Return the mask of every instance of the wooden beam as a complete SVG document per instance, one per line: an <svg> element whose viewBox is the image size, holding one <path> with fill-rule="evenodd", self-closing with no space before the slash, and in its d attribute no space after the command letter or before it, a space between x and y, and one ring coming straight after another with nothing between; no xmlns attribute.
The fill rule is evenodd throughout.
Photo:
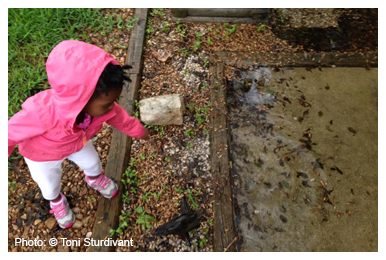
<svg viewBox="0 0 386 260"><path fill-rule="evenodd" d="M176 9L171 9L172 21L188 22L207 23L225 23L240 24L245 23L258 24L264 22L266 22L270 8L174 8Z"/></svg>
<svg viewBox="0 0 386 260"><path fill-rule="evenodd" d="M269 12L269 8L186 8L181 10L186 10L187 14L187 16L210 17L252 17L253 14L268 14Z"/></svg>
<svg viewBox="0 0 386 260"><path fill-rule="evenodd" d="M130 137L116 130L114 130L109 152L108 159L105 171L105 175L115 180L119 188L117 195L112 200L103 198L99 199L96 215L96 219L93 227L92 236L93 240L104 240L110 237L110 229L117 229L119 222L119 215L121 214L122 204L121 196L124 189L121 178L127 167L129 162L132 141ZM119 103L131 116L135 108L134 102L137 98L140 85L143 62L142 58L145 35L148 11L148 9L136 9L134 18L139 18L132 30L129 45L127 58L125 63L133 66L129 74L132 81L130 84L125 84L121 94ZM100 252L115 251L115 246L95 246L90 248L90 252ZM112 239L116 239L115 235Z"/></svg>
<svg viewBox="0 0 386 260"><path fill-rule="evenodd" d="M266 17L262 16L262 17L255 18L227 17L200 17L188 16L184 18L172 17L172 21L178 21L185 23L189 22L196 23L220 23L239 24L258 24L266 22Z"/></svg>
<svg viewBox="0 0 386 260"><path fill-rule="evenodd" d="M236 251L236 243L234 243L236 238L236 231L234 217L234 209L233 200L232 183L230 168L230 157L228 140L229 140L227 116L226 98L226 94L223 77L223 64L211 59L211 65L209 75L211 75L211 99L212 107L210 133L210 141L211 147L210 151L211 161L211 166L213 179L214 201L214 251L220 252L227 251Z"/></svg>
<svg viewBox="0 0 386 260"><path fill-rule="evenodd" d="M333 66L340 67L378 67L378 54L374 53L350 53L330 52L308 53L253 53L220 51L222 52L214 52L218 56L218 60L222 60L227 65L231 65L239 67L246 67L260 65L268 67L272 66L293 67L306 67L311 66L320 67L329 67Z"/></svg>

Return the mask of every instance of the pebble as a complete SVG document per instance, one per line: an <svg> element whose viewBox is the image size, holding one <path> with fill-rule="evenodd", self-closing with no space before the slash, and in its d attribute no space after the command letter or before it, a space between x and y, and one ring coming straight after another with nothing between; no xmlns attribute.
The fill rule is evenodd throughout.
<svg viewBox="0 0 386 260"><path fill-rule="evenodd" d="M77 219L72 227L72 228L77 229L78 229L82 228L83 224L83 222Z"/></svg>
<svg viewBox="0 0 386 260"><path fill-rule="evenodd" d="M86 238L91 238L92 234L92 232L88 232L86 235Z"/></svg>
<svg viewBox="0 0 386 260"><path fill-rule="evenodd" d="M81 209L79 207L75 207L71 209L73 210L72 211L76 214L80 213Z"/></svg>
<svg viewBox="0 0 386 260"><path fill-rule="evenodd" d="M88 189L86 188L88 187L84 187L84 189L82 189L82 191L78 194L82 197L87 194Z"/></svg>
<svg viewBox="0 0 386 260"><path fill-rule="evenodd" d="M58 224L55 218L53 217L48 218L45 222L45 225L51 230L53 230Z"/></svg>
<svg viewBox="0 0 386 260"><path fill-rule="evenodd" d="M41 223L41 219L36 219L34 222L34 224L35 226Z"/></svg>
<svg viewBox="0 0 386 260"><path fill-rule="evenodd" d="M72 228L77 229L78 229L82 228L83 224L83 222L79 220L76 220L72 227Z"/></svg>

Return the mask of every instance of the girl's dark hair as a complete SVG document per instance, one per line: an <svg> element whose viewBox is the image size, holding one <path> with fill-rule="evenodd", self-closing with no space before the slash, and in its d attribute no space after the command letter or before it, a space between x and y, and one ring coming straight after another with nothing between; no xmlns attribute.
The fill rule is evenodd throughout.
<svg viewBox="0 0 386 260"><path fill-rule="evenodd" d="M90 100L97 98L97 97L103 93L107 96L109 91L109 90L122 88L124 79L130 82L132 82L130 78L124 74L124 69L128 69L133 68L129 65L123 65L125 66L116 65L109 63L105 68L97 82L95 90Z"/></svg>

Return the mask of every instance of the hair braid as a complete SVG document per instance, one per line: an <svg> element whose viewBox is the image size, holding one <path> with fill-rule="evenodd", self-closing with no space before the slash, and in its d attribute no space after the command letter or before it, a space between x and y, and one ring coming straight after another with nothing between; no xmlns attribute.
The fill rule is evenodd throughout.
<svg viewBox="0 0 386 260"><path fill-rule="evenodd" d="M123 65L125 66L116 65L109 63L105 68L97 82L95 90L90 100L97 98L97 97L103 93L107 96L109 91L109 90L122 88L121 87L123 86L123 81L125 80L131 82L131 79L127 76L125 75L124 70L124 69L128 69L133 68L129 65Z"/></svg>

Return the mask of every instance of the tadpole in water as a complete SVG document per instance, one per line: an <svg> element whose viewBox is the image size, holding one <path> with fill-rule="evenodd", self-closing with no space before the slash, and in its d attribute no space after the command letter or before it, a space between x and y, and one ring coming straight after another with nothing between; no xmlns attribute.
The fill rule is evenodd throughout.
<svg viewBox="0 0 386 260"><path fill-rule="evenodd" d="M343 172L336 166L332 167L329 169L335 171L335 170L339 172L341 174L343 174Z"/></svg>
<svg viewBox="0 0 386 260"><path fill-rule="evenodd" d="M329 204L333 205L329 198L329 195L332 193L333 189L332 190L328 190L325 186L320 187L323 189L323 194L324 192L323 198L323 202L329 203Z"/></svg>
<svg viewBox="0 0 386 260"><path fill-rule="evenodd" d="M263 232L263 231L259 226L255 225L253 227L254 231L259 232Z"/></svg>
<svg viewBox="0 0 386 260"><path fill-rule="evenodd" d="M286 223L288 221L286 217L282 215L280 215L280 218L283 223Z"/></svg>
<svg viewBox="0 0 386 260"><path fill-rule="evenodd" d="M282 159L280 159L279 162L280 166L284 167L284 163Z"/></svg>
<svg viewBox="0 0 386 260"><path fill-rule="evenodd" d="M302 182L303 186L311 188L311 186L309 185L307 180L303 180Z"/></svg>
<svg viewBox="0 0 386 260"><path fill-rule="evenodd" d="M291 174L292 173L286 172L282 172L281 174L287 178L287 179L290 178Z"/></svg>
<svg viewBox="0 0 386 260"><path fill-rule="evenodd" d="M305 140L303 139L299 139L300 142L304 143L307 149L312 150L311 143L312 145L312 143L311 139Z"/></svg>
<svg viewBox="0 0 386 260"><path fill-rule="evenodd" d="M328 84L326 82L325 89L327 90L331 89L330 88Z"/></svg>
<svg viewBox="0 0 386 260"><path fill-rule="evenodd" d="M333 120L330 120L330 125L334 124L333 123Z"/></svg>
<svg viewBox="0 0 386 260"><path fill-rule="evenodd" d="M282 83L287 79L283 78L280 78L278 82L278 83Z"/></svg>
<svg viewBox="0 0 386 260"><path fill-rule="evenodd" d="M321 111L318 112L319 117L323 116L323 112Z"/></svg>
<svg viewBox="0 0 386 260"><path fill-rule="evenodd" d="M355 196L354 191L355 190L351 189L350 188L351 194Z"/></svg>
<svg viewBox="0 0 386 260"><path fill-rule="evenodd" d="M357 133L356 130L355 131L352 127L348 127L348 130L355 135Z"/></svg>
<svg viewBox="0 0 386 260"><path fill-rule="evenodd" d="M319 169L317 168L321 169L325 169L324 168L323 164L319 161L321 159L319 158L317 159L313 162L311 163L314 167L314 169Z"/></svg>
<svg viewBox="0 0 386 260"><path fill-rule="evenodd" d="M298 99L299 104L303 106L304 107L311 107L311 104L301 99Z"/></svg>
<svg viewBox="0 0 386 260"><path fill-rule="evenodd" d="M305 173L303 172L299 172L298 170L297 174L297 178L301 177L305 179L309 178L307 177L309 176Z"/></svg>
<svg viewBox="0 0 386 260"><path fill-rule="evenodd" d="M286 97L283 97L283 100L289 102L291 105L291 101Z"/></svg>

